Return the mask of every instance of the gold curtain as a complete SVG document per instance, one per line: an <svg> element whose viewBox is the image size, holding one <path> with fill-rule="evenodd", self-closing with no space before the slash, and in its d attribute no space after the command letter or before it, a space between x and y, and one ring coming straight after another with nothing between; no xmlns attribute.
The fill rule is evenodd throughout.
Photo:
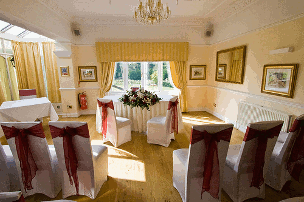
<svg viewBox="0 0 304 202"><path fill-rule="evenodd" d="M115 66L115 62L101 62L101 75L99 79L100 89L100 96L101 98L105 96L105 93L109 91L111 88L114 74Z"/></svg>
<svg viewBox="0 0 304 202"><path fill-rule="evenodd" d="M2 85L1 90L2 90L1 97L3 97L2 101L11 101L11 95L9 85L9 81L7 73L6 63L6 59L4 57L0 57L0 73L1 87Z"/></svg>
<svg viewBox="0 0 304 202"><path fill-rule="evenodd" d="M36 89L37 97L45 97L46 95L45 87L44 83L40 52L39 51L39 47L38 43L30 42L22 42L12 41L12 47L13 45L15 63L17 74L18 81L18 85L19 89Z"/></svg>
<svg viewBox="0 0 304 202"><path fill-rule="evenodd" d="M60 88L58 72L56 55L52 52L55 50L55 46L54 42L42 42L42 46L44 59L45 71L46 71L47 87L48 99L53 103L60 103L61 101L61 95L59 89Z"/></svg>
<svg viewBox="0 0 304 202"><path fill-rule="evenodd" d="M240 57L242 53L242 50L235 50L234 52L233 50L232 57L231 65L230 76L230 80L236 82L240 82L242 70L242 58Z"/></svg>
<svg viewBox="0 0 304 202"><path fill-rule="evenodd" d="M13 65L10 60L12 59L12 57L8 57L7 60L9 72L11 81L12 89L12 95L14 100L19 100L20 98L19 99L19 94L17 80L16 73Z"/></svg>
<svg viewBox="0 0 304 202"><path fill-rule="evenodd" d="M182 61L171 61L170 63L170 67L172 79L173 82L176 87L181 90L180 103L182 113L183 112L187 112L187 87L186 68L186 62Z"/></svg>
<svg viewBox="0 0 304 202"><path fill-rule="evenodd" d="M130 61L188 61L188 56L189 42L96 42L96 50L98 62L107 62Z"/></svg>
<svg viewBox="0 0 304 202"><path fill-rule="evenodd" d="M2 89L4 85L3 84L1 80L1 77L0 80L0 105L7 100L5 99L3 89Z"/></svg>

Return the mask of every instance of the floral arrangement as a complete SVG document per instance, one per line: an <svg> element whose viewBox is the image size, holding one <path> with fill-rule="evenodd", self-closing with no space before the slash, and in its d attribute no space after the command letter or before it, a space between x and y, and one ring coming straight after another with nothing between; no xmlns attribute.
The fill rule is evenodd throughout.
<svg viewBox="0 0 304 202"><path fill-rule="evenodd" d="M142 109L147 108L145 109L149 110L149 107L157 103L162 99L157 96L157 95L149 91L141 89L134 91L128 91L121 97L118 99L125 105L131 106L132 108L135 107L141 107Z"/></svg>

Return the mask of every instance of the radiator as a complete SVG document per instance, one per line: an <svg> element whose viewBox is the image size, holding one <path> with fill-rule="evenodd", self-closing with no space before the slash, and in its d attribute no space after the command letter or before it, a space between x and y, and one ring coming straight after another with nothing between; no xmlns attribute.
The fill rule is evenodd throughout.
<svg viewBox="0 0 304 202"><path fill-rule="evenodd" d="M236 128L245 133L248 123L250 123L262 121L269 121L280 120L284 121L284 123L282 127L282 131L287 132L288 132L293 116L284 112L279 111L274 109L267 108L262 106L249 103L245 102L240 102L238 106L238 113L236 125Z"/></svg>

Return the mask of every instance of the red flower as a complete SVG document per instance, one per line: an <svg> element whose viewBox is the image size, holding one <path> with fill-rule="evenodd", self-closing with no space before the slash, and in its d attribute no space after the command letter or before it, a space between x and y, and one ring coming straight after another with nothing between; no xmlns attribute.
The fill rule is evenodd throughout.
<svg viewBox="0 0 304 202"><path fill-rule="evenodd" d="M139 95L135 94L134 97L137 97Z"/></svg>
<svg viewBox="0 0 304 202"><path fill-rule="evenodd" d="M127 102L127 99L124 99L124 102Z"/></svg>

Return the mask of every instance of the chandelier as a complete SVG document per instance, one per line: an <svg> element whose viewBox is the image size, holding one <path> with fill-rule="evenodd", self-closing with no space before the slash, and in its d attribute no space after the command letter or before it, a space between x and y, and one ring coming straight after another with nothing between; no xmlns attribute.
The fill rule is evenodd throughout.
<svg viewBox="0 0 304 202"><path fill-rule="evenodd" d="M156 2L153 0L147 0L144 5L141 0L140 1L140 3L138 7L135 11L134 18L139 22L144 23L142 24L152 25L156 23L160 23L161 19L162 20L168 19L171 13L168 6L165 7L162 3L161 0L159 0Z"/></svg>

